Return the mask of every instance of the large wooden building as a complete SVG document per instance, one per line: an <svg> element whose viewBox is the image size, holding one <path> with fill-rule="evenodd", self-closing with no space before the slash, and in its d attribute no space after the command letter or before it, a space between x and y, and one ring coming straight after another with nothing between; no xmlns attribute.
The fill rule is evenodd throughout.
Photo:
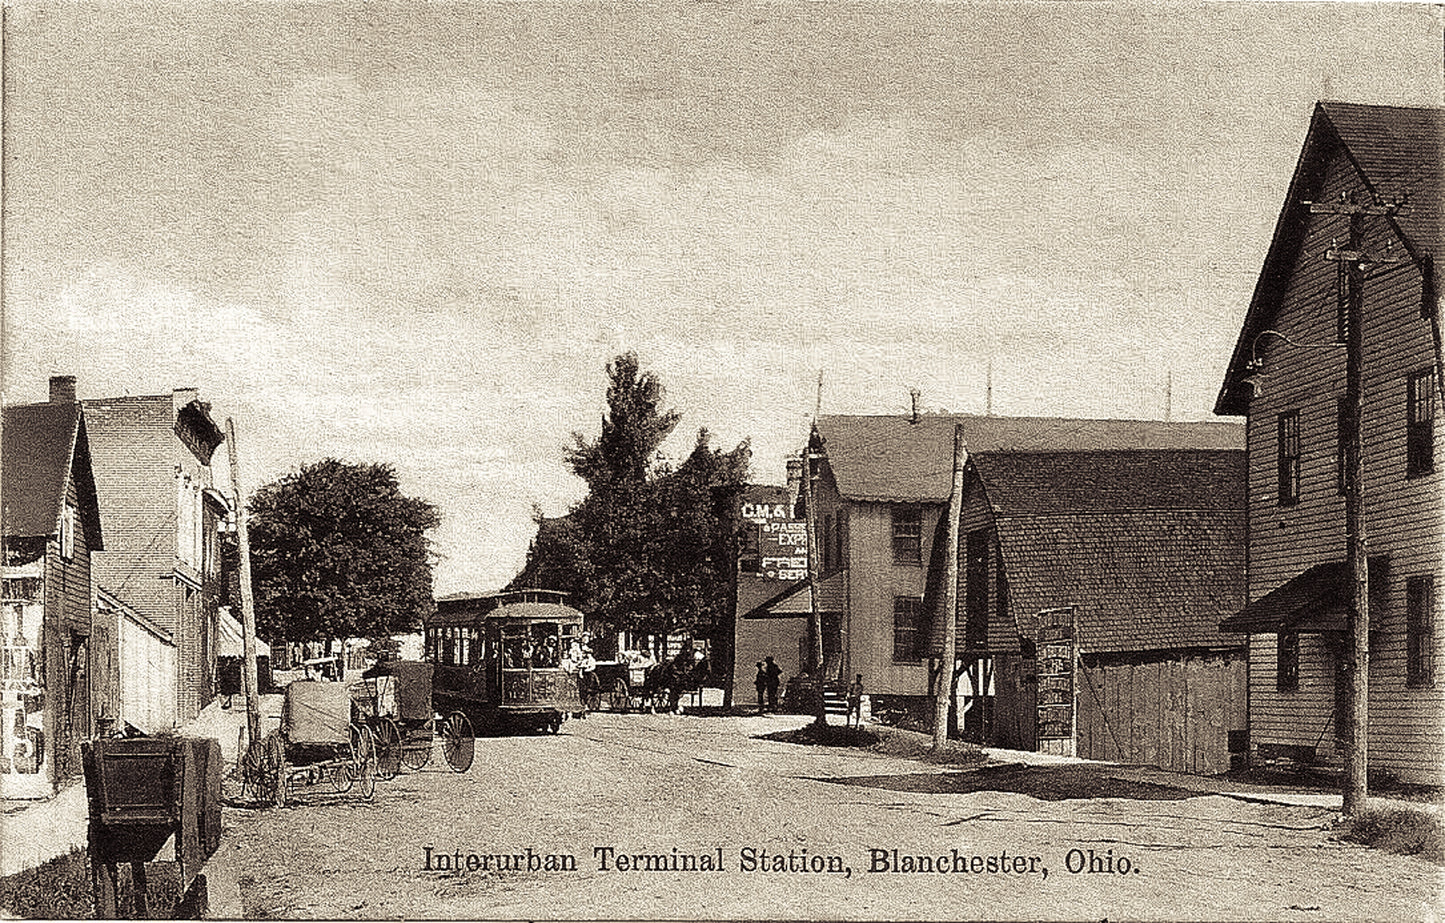
<svg viewBox="0 0 1445 923"><path fill-rule="evenodd" d="M990 744L1203 771L1228 769L1231 733L1245 729L1244 664L1240 639L1219 632L1218 621L1243 603L1243 429L1237 425L925 414L918 417L824 416L815 425L811 449L819 458L815 491L823 572L838 580L842 612L834 647L841 653L826 677L835 682L862 672L877 715L897 714L927 720L936 680L954 427L962 425L967 456L960 524L957 634L963 736Z"/></svg>
<svg viewBox="0 0 1445 923"><path fill-rule="evenodd" d="M1404 108L1321 102L1316 107L1215 410L1221 415L1246 417L1248 434L1249 604L1223 626L1249 637L1250 740L1253 756L1336 762L1342 758L1337 736L1347 688L1340 668L1350 605L1345 573L1344 464L1345 326L1343 264L1327 257L1350 240L1349 217L1311 210L1310 203L1405 201L1398 215L1364 217L1362 244L1368 262L1363 285L1363 502L1369 577L1369 765L1410 782L1438 784L1445 780L1445 653L1440 627L1445 546L1445 512L1442 508L1442 428L1435 426L1442 386L1439 261L1445 237L1445 112L1437 108Z"/></svg>
<svg viewBox="0 0 1445 923"><path fill-rule="evenodd" d="M143 700L122 703L122 718L152 733L189 721L214 698L217 666L218 608L224 589L218 531L230 508L226 498L213 487L211 459L225 437L194 389L179 389L170 394L92 399L83 401L108 547L94 562L96 583L107 592L106 616L133 641L124 647L141 659L121 665L124 672L165 670L160 693L147 681Z"/></svg>
<svg viewBox="0 0 1445 923"><path fill-rule="evenodd" d="M3 537L3 600L0 604L0 798L48 796L59 784L81 775L80 744L91 736L97 715L116 713L116 639L104 624L92 624L92 553L104 548L85 417L75 399L74 378L52 379L50 402L4 408L3 472L0 476L0 533Z"/></svg>

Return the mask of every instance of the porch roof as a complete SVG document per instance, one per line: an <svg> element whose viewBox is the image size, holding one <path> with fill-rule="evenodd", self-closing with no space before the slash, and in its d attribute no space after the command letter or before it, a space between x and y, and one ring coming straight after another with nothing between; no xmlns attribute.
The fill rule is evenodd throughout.
<svg viewBox="0 0 1445 923"><path fill-rule="evenodd" d="M1348 620L1348 572L1344 562L1334 561L1313 566L1292 578L1220 623L1220 631L1242 633L1277 633L1283 631L1344 631Z"/></svg>

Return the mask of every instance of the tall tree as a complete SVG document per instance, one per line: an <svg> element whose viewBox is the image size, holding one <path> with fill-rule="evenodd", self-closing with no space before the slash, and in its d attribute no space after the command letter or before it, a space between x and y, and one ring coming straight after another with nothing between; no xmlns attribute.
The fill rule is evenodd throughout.
<svg viewBox="0 0 1445 923"><path fill-rule="evenodd" d="M677 411L664 408L665 389L654 374L641 371L636 355L627 352L608 363L607 409L599 437L594 442L578 433L564 455L576 474L589 484L589 494L563 518L537 517L539 529L524 569L512 586L541 586L572 591L574 602L591 616L615 628L657 634L684 631L700 636L712 635L731 610L732 526L731 499L746 480L750 451L746 441L728 453L712 448L707 430L700 430L692 452L676 468L659 460L659 448L681 419Z"/></svg>
<svg viewBox="0 0 1445 923"><path fill-rule="evenodd" d="M259 489L250 500L250 536L259 631L273 640L307 641L351 637L383 638L391 633L414 630L432 606L432 562L427 532L439 525L438 511L426 501L402 495L393 467L383 464L353 464L327 458Z"/></svg>

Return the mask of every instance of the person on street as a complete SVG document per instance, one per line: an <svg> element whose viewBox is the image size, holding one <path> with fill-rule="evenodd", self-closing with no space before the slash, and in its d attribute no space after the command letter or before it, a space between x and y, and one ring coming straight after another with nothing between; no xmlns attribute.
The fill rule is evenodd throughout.
<svg viewBox="0 0 1445 923"><path fill-rule="evenodd" d="M845 718L845 727L856 718L856 726L861 728L861 700L863 689L863 674L857 674L854 681L849 685L846 692L847 708L847 714Z"/></svg>
<svg viewBox="0 0 1445 923"><path fill-rule="evenodd" d="M768 708L775 711L777 707L777 701L782 670L774 661L773 656L769 655L765 659L765 673Z"/></svg>
<svg viewBox="0 0 1445 923"><path fill-rule="evenodd" d="M767 685L767 676L765 672L763 662L756 662L755 686L757 699L757 706L760 713L764 710L764 698Z"/></svg>

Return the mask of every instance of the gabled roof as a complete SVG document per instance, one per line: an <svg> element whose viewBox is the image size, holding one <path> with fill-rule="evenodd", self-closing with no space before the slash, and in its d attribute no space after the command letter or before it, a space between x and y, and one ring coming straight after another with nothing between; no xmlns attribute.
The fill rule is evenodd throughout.
<svg viewBox="0 0 1445 923"><path fill-rule="evenodd" d="M1440 253L1445 239L1445 109L1362 105L1324 100L1316 105L1295 172L1289 186L1273 237L1215 407L1215 414L1240 416L1247 412L1247 398L1237 386L1244 376L1252 345L1260 330L1270 329L1310 221L1306 201L1318 198L1329 161L1342 150L1357 171L1366 193L1389 200L1406 198L1408 207L1391 220L1407 253L1425 268L1427 258L1433 258L1432 283L1436 292L1442 291L1441 274L1445 272L1445 254Z"/></svg>
<svg viewBox="0 0 1445 923"><path fill-rule="evenodd" d="M922 415L915 423L903 416L823 416L815 423L815 441L820 441L841 496L855 501L946 502L950 491L954 425L963 424L965 444L971 457L992 454L1064 455L1072 453L1108 453L1243 450L1244 430L1236 424L1213 422L1178 422L962 415Z"/></svg>
<svg viewBox="0 0 1445 923"><path fill-rule="evenodd" d="M79 403L57 402L6 407L3 411L3 510L3 523L6 536L46 537L56 533L69 479L74 478L89 547L95 551L103 548L98 504L83 414Z"/></svg>
<svg viewBox="0 0 1445 923"><path fill-rule="evenodd" d="M972 456L971 463L984 485L993 511L1000 516L1044 515L1064 511L1075 513L1151 509L1211 510L1243 515L1247 475L1245 454L1242 449L1207 450L1093 451L1082 452L1036 453L988 452Z"/></svg>

